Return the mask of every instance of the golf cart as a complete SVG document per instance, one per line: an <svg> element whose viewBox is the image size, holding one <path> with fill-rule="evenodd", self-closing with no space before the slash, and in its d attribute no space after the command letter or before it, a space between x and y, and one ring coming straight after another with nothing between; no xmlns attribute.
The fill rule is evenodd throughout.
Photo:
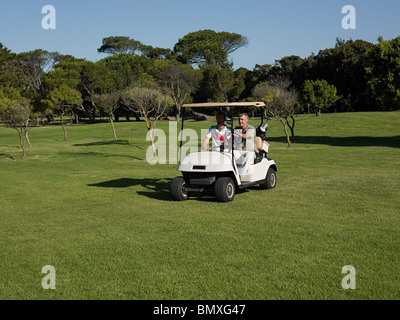
<svg viewBox="0 0 400 320"><path fill-rule="evenodd" d="M275 163L272 159L267 158L269 144L266 142L265 133L269 124L263 122L265 118L261 115L261 123L256 129L255 146L255 150L251 152L247 151L235 150L236 147L234 138L235 132L233 126L232 110L236 107L249 107L254 106L262 108L266 105L262 102L236 102L234 103L205 103L187 104L183 105L183 111L185 108L210 107L225 107L229 108L228 118L226 119L229 129L225 136L224 143L221 147L209 149L208 151L188 153L180 162L178 170L182 172L182 176L176 177L170 182L170 190L171 196L174 200L181 201L187 200L192 192L202 192L209 188L213 189L216 199L221 202L229 202L233 200L237 189L242 189L258 185L264 189L271 189L275 187L277 180L276 175L277 167ZM183 128L184 116L182 113L182 130ZM182 148L182 138L181 140L181 150Z"/></svg>

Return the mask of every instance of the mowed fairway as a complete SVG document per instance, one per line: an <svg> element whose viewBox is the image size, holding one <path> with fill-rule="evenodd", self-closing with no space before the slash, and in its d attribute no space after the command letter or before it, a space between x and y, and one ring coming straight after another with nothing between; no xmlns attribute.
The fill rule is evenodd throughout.
<svg viewBox="0 0 400 320"><path fill-rule="evenodd" d="M282 127L278 121L272 119L268 135L271 146L269 156L276 161L278 168L278 181L276 189L266 190L255 188L239 192L232 203L217 203L212 194L196 196L185 202L170 201L169 181L179 173L176 164L150 165L146 160L147 143L145 123L129 122L115 123L119 141L114 143L109 123L68 126L69 141L64 142L61 126L34 127L29 134L33 148L28 150L26 159L21 162L17 131L0 125L0 299L308 299L400 299L400 112L375 113L324 114L318 118L313 115L296 116L296 140L291 150L287 149ZM46 265L54 266L56 273L56 290L43 290L41 269ZM342 285L342 267L352 265L356 270L356 289L343 290ZM212 122L187 122L188 126L197 130L209 128ZM168 131L168 122L158 123L158 128Z"/></svg>

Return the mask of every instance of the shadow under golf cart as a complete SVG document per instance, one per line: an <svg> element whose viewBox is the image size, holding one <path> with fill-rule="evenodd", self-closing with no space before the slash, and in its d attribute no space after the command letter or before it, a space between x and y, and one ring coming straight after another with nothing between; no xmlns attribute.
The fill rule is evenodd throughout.
<svg viewBox="0 0 400 320"><path fill-rule="evenodd" d="M141 179L127 178L120 178L116 179L86 185L90 187L113 188L128 188L136 186L140 186L146 188L147 190L136 191L137 194L152 199L164 201L173 201L170 194L170 179L161 178L159 179L151 179L145 178ZM208 191L201 193L194 192L190 198L190 200L213 202L217 202L214 196L213 190L208 190ZM237 190L237 194L246 193L249 190ZM258 187L253 187L256 189Z"/></svg>

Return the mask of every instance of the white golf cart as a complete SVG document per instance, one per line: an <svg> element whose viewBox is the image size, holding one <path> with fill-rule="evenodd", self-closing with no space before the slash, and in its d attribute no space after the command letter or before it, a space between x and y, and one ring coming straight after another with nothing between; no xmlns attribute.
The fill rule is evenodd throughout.
<svg viewBox="0 0 400 320"><path fill-rule="evenodd" d="M185 108L210 107L225 107L229 108L229 117L226 121L230 127L228 132L225 136L225 143L220 147L201 152L192 152L185 156L180 162L178 170L182 172L182 176L176 177L170 182L170 192L173 199L179 201L183 201L188 199L191 192L202 192L209 188L213 188L216 199L221 202L228 202L233 200L237 190L259 185L264 189L273 189L276 185L277 179L276 175L277 167L275 163L272 159L267 158L269 144L265 140L265 133L269 124L263 122L265 117L261 116L261 124L256 128L255 147L255 151L247 151L235 150L234 133L232 111L235 107L243 107L256 106L261 108L266 106L263 102L236 102L234 103L205 103L187 104L183 105L183 111ZM183 126L184 117L182 114L182 130Z"/></svg>

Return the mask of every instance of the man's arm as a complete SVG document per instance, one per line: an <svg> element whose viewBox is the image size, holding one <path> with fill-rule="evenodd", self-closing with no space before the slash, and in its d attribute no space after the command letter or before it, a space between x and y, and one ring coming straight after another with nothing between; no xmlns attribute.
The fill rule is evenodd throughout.
<svg viewBox="0 0 400 320"><path fill-rule="evenodd" d="M256 135L256 131L254 127L253 127L249 128L249 129L245 135L245 138L248 139L254 139L254 138Z"/></svg>
<svg viewBox="0 0 400 320"><path fill-rule="evenodd" d="M208 137L206 137L203 141L201 149L201 151L204 151L208 146L210 138Z"/></svg>

